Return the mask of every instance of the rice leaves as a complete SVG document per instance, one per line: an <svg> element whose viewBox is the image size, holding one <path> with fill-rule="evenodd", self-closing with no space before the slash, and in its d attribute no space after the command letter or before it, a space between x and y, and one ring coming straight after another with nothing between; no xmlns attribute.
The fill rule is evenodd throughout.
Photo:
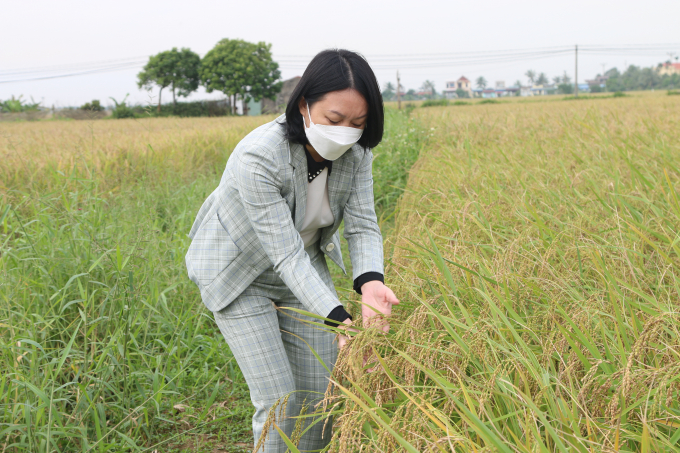
<svg viewBox="0 0 680 453"><path fill-rule="evenodd" d="M369 329L357 335L339 357L333 378L344 385L328 395L327 402L341 408L331 452L406 451L391 434L393 430L418 451L514 451L519 452L680 451L680 203L680 103L663 95L568 103L516 103L416 110L413 114L422 128L434 131L423 148L397 212L395 230L387 241L394 249L386 275L401 302L386 336ZM366 365L356 358L369 355L377 359ZM386 415L379 423L374 417L378 410ZM377 406L366 408L366 394Z"/></svg>

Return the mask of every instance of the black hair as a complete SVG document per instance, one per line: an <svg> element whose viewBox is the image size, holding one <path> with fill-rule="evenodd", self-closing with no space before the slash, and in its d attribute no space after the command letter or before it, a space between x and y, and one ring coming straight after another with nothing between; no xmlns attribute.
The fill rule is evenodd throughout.
<svg viewBox="0 0 680 453"><path fill-rule="evenodd" d="M376 77L365 58L358 53L342 49L328 49L320 52L314 57L305 70L300 80L291 95L286 108L286 119L284 125L286 136L290 141L304 145L308 144L305 132L305 126L299 110L299 103L303 96L310 107L316 102L321 100L328 92L344 90L350 88L354 89L362 95L368 104L368 114L364 131L358 142L362 147L374 148L382 141L384 126L384 109L382 97Z"/></svg>

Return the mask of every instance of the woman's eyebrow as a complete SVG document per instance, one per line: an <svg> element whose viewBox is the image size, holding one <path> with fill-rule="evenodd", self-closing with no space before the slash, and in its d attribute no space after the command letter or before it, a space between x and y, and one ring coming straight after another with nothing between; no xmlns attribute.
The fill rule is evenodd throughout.
<svg viewBox="0 0 680 453"><path fill-rule="evenodd" d="M337 111L333 110L329 110L330 112L335 114L343 118L344 118L346 117L347 116ZM356 119L360 119L368 116L367 115L367 114L354 118Z"/></svg>

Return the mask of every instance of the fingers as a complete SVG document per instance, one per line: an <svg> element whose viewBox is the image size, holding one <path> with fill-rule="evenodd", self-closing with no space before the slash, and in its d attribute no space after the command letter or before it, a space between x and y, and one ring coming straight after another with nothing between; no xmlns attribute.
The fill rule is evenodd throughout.
<svg viewBox="0 0 680 453"><path fill-rule="evenodd" d="M341 349L347 344L350 339L348 335L337 334L338 344L338 348ZM351 327L352 323L352 318L346 318L343 322L344 325L340 325L339 327L341 330L352 331L357 332L357 330Z"/></svg>
<svg viewBox="0 0 680 453"><path fill-rule="evenodd" d="M385 298L386 302L387 302L394 305L395 304L399 304L399 301L394 293L390 288L386 287L385 286L386 291Z"/></svg>

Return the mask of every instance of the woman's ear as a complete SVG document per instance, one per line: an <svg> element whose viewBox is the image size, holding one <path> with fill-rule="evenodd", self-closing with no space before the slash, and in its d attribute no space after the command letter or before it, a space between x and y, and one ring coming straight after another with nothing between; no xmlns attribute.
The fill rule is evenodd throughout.
<svg viewBox="0 0 680 453"><path fill-rule="evenodd" d="M305 125L306 127L310 127L307 121L307 114L308 116L307 109L307 105L306 101L304 97L301 97L298 104L299 110L301 115L303 116Z"/></svg>

